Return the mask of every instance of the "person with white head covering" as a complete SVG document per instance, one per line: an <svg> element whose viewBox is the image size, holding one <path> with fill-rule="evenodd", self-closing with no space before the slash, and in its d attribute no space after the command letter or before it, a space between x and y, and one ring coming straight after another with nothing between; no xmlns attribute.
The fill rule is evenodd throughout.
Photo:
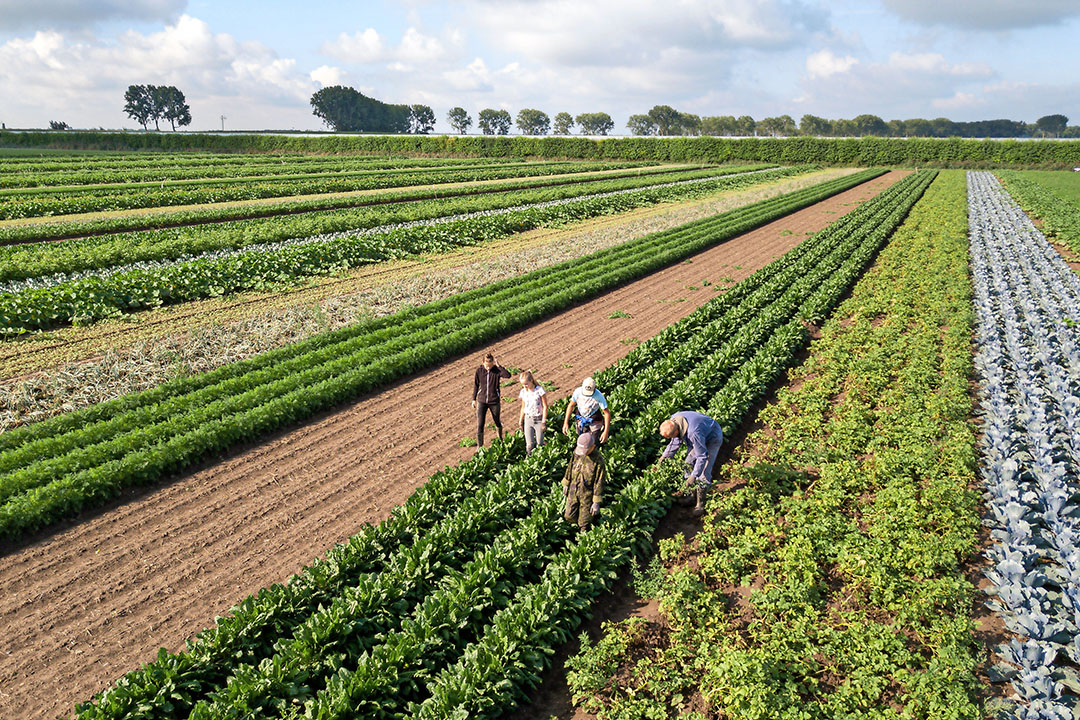
<svg viewBox="0 0 1080 720"><path fill-rule="evenodd" d="M594 444L602 444L606 442L610 433L611 414L608 408L608 404L602 393L596 386L595 380L591 377L585 377L580 387L576 388L572 394L566 410L563 427L564 434L569 434L571 418L575 418L575 427L578 434L588 432L594 435Z"/></svg>

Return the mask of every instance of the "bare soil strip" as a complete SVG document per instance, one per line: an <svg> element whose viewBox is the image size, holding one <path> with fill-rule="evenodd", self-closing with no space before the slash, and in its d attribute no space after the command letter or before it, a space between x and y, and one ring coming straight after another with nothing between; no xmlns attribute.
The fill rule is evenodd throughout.
<svg viewBox="0 0 1080 720"><path fill-rule="evenodd" d="M473 452L457 445L474 431L475 420L469 405L472 372L478 363L478 350L251 446L160 487L134 494L102 511L0 558L0 626L11 629L0 638L0 718L49 718L69 711L74 703L108 687L125 672L153 659L158 647L179 651L185 640L259 587L284 580L332 544L345 540L367 523L381 521L442 465L461 461ZM537 378L557 384L554 399L568 394L583 376L627 354L635 339L646 339L715 296L717 285L701 285L728 276L739 281L893 183L904 174L894 172L701 253L690 259L508 336L490 346L501 364L536 369ZM503 409L504 426L514 427L518 406L508 402ZM617 309L633 317L609 318Z"/></svg>
<svg viewBox="0 0 1080 720"><path fill-rule="evenodd" d="M0 344L0 376L5 382L45 369L102 355L111 350L130 347L136 342L177 335L205 327L244 320L275 309L292 308L321 303L330 298L392 283L402 278L431 274L483 261L526 248L575 242L575 238L595 231L624 232L626 240L679 225L721 210L715 205L719 199L731 200L720 205L726 210L855 171L848 169L827 171L787 179L744 190L728 191L689 201L662 204L612 216L602 217L560 228L543 228L446 253L425 255L412 259L373 264L352 270L347 275L310 279L308 284L275 292L251 293L187 303L139 313L85 327L67 327Z"/></svg>

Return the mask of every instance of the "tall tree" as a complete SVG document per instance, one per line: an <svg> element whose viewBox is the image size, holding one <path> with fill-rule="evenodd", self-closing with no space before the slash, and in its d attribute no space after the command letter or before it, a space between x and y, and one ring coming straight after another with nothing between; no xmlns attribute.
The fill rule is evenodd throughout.
<svg viewBox="0 0 1080 720"><path fill-rule="evenodd" d="M472 119L464 108L460 107L454 107L447 113L447 119L451 127L460 134L465 134L469 126L472 126Z"/></svg>
<svg viewBox="0 0 1080 720"><path fill-rule="evenodd" d="M678 125L674 130L673 134L686 135L702 135L702 121L701 117L695 114L679 112L678 117Z"/></svg>
<svg viewBox="0 0 1080 720"><path fill-rule="evenodd" d="M566 135L570 134L570 130L574 123L573 117L568 112L558 112L553 119L552 132L556 135Z"/></svg>
<svg viewBox="0 0 1080 720"><path fill-rule="evenodd" d="M1068 122L1067 116L1060 114L1054 114L1041 117L1035 123L1036 127L1046 135L1053 137L1057 137L1063 134L1067 128Z"/></svg>
<svg viewBox="0 0 1080 720"><path fill-rule="evenodd" d="M546 135L550 127L550 120L547 114L537 109L525 108L518 112L515 123L523 135Z"/></svg>
<svg viewBox="0 0 1080 720"><path fill-rule="evenodd" d="M670 135L677 134L682 126L682 114L670 106L666 105L656 105L646 113L656 128L656 133L660 135Z"/></svg>
<svg viewBox="0 0 1080 720"><path fill-rule="evenodd" d="M736 130L735 134L741 136L751 136L755 135L756 123L753 117L748 115L743 115L738 118L736 122Z"/></svg>
<svg viewBox="0 0 1080 720"><path fill-rule="evenodd" d="M486 108L480 112L478 117L479 121L478 126L483 134L488 135L507 135L512 125L513 121L509 112L505 110L498 110Z"/></svg>
<svg viewBox="0 0 1080 720"><path fill-rule="evenodd" d="M881 117L871 114L862 114L855 117L853 121L856 129L856 133L860 136L885 136L889 133L887 126Z"/></svg>
<svg viewBox="0 0 1080 720"><path fill-rule="evenodd" d="M174 86L159 86L154 89L155 111L160 117L169 121L172 128L175 132L177 125L183 127L191 124L191 118L190 110L183 92Z"/></svg>
<svg viewBox="0 0 1080 720"><path fill-rule="evenodd" d="M431 107L423 104L414 104L410 106L410 125L409 132L417 134L427 134L433 130L435 123L435 115Z"/></svg>
<svg viewBox="0 0 1080 720"><path fill-rule="evenodd" d="M125 103L124 110L126 114L140 124L146 130L150 121L155 119L156 108L153 90L154 86L146 85L130 85L124 95Z"/></svg>
<svg viewBox="0 0 1080 720"><path fill-rule="evenodd" d="M804 114L800 120L799 125L799 133L803 135L820 137L831 135L832 131L832 123L828 120L824 118L809 114Z"/></svg>
<svg viewBox="0 0 1080 720"><path fill-rule="evenodd" d="M608 132L614 128L614 123L610 115L604 112L598 112L594 113L583 113L576 116L575 121L580 128L583 135L606 136Z"/></svg>
<svg viewBox="0 0 1080 720"><path fill-rule="evenodd" d="M633 135L637 135L641 136L657 134L657 126L650 116L646 114L638 114L630 116L627 123L627 127Z"/></svg>

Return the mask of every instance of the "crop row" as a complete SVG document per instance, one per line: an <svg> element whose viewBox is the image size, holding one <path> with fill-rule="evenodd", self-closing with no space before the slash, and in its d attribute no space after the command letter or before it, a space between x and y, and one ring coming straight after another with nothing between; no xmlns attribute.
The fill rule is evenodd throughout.
<svg viewBox="0 0 1080 720"><path fill-rule="evenodd" d="M456 184L434 188L383 191L376 194L335 194L299 199L286 197L274 202L262 202L251 204L217 205L139 214L98 217L82 220L0 226L0 245L22 244L58 239L76 238L117 233L170 228L301 213L378 205L389 203L482 194L528 188L575 184L592 180L637 177L678 172L673 167L649 167L556 176L529 177L482 185L470 184ZM729 166L728 172L738 172L736 168ZM683 170L688 172L696 168L687 166ZM770 167L765 165L743 167Z"/></svg>
<svg viewBox="0 0 1080 720"><path fill-rule="evenodd" d="M667 502L679 471L672 468L640 474L627 484L624 496L632 499L632 507L625 515L616 507L610 523L596 527L551 562L539 582L516 590L512 603L498 611L474 641L461 648L458 661L433 673L425 688L415 690L415 701L408 697L409 686L397 687L392 698L398 709L383 706L377 717L482 717L498 715L527 696L527 691L537 685L553 651L588 614L593 597L611 585L618 569L649 545L651 531ZM655 459L660 446L654 428L675 409L703 408L730 430L739 423L775 378L790 364L807 339L804 321L818 319L840 300L924 188L926 178L916 178L887 194L861 217L834 226L847 243L840 263L824 281L802 284L803 298L780 311L780 306L767 308L751 325L760 325L761 336L741 357L726 347L703 359L624 430L635 442L634 447L615 447L608 455L610 465L642 469ZM339 689L358 686L345 670L338 672L334 683L305 707L286 716L347 717L352 695ZM646 514L645 522L633 514Z"/></svg>
<svg viewBox="0 0 1080 720"><path fill-rule="evenodd" d="M725 177L678 181L652 188L614 190L590 197L574 198L496 211L492 210L411 223L387 232L368 231L306 238L268 246L233 251L186 262L144 266L104 276L93 275L80 280L0 296L0 327L14 333L112 316L129 311L295 282L300 277L328 274L346 268L420 252L437 252L555 223L565 222L736 188L805 171L799 167ZM845 189L869 177L863 174L838 181ZM817 197L818 189L810 188L801 197Z"/></svg>
<svg viewBox="0 0 1080 720"><path fill-rule="evenodd" d="M269 176L283 176L321 172L341 172L360 169L371 170L441 167L478 164L474 159L428 158L413 159L358 156L338 157L314 156L309 157L287 156L229 156L228 160L213 160L194 163L158 158L136 166L117 166L94 167L86 163L79 163L43 168L39 166L12 166L7 159L0 161L0 188L7 189L68 186L72 189L87 185L154 183L211 178L224 179ZM494 161L489 165L499 165L499 161Z"/></svg>
<svg viewBox="0 0 1080 720"><path fill-rule="evenodd" d="M636 278L717 242L799 208L849 185L845 182L835 182L742 208L683 228L661 233L466 293L385 319L349 328L212 372L0 435L0 497L7 501L0 508L0 534L16 535L113 494L125 486L157 481L161 475L181 469L203 455L225 448L239 440L273 430L456 353L630 279Z"/></svg>
<svg viewBox="0 0 1080 720"><path fill-rule="evenodd" d="M1080 507L1074 502L1080 490L1080 310L1080 281L989 173L969 173L969 213L977 331L976 367L980 381L980 404L984 419L981 468L996 543L987 553L992 568L985 573L993 584L991 606L1017 638L997 649L1004 662L997 667L995 680L1010 680L1018 702L1012 713L1018 718L1071 717L1072 707L1080 698L1080 675L1067 660L1080 665Z"/></svg>
<svg viewBox="0 0 1080 720"><path fill-rule="evenodd" d="M1041 231L1047 236L1059 238L1075 252L1080 253L1080 207L1057 193L1036 181L1031 179L1024 173L1016 171L999 171L998 173L1010 194L1019 205L1042 221Z"/></svg>
<svg viewBox="0 0 1080 720"><path fill-rule="evenodd" d="M424 168L397 170L367 170L342 173L322 173L299 177L294 176L251 178L193 180L135 185L84 186L77 192L70 190L62 193L56 188L42 188L35 191L21 191L17 194L1 191L0 219L9 219L197 204L229 202L288 196L380 189L418 185L441 184L594 171L630 167L629 163L591 162L572 161L491 165L487 164L446 168Z"/></svg>
<svg viewBox="0 0 1080 720"><path fill-rule="evenodd" d="M558 627L587 609L589 593L608 582L612 571L650 532L670 490L670 476L636 475L656 452L655 423L675 408L702 403L718 389L745 411L780 360L776 344L806 336L800 322L788 319L802 306L822 309L827 295L844 292L834 278L856 275L866 228L881 228L886 203L899 204L918 187L901 189L831 232L823 233L636 350L597 379L612 391L608 399L622 426L605 452L617 494L601 525L570 544L557 525L559 495L553 489L567 444L560 439L500 474L489 486L428 485L421 492L455 493L429 508L461 507L389 554L377 574L369 552L363 554L368 576L343 581L339 596L316 604L306 572L287 586L276 586L238 609L241 617L256 619L257 630L240 620L226 619L183 654L132 674L95 705L83 707L84 718L120 717L135 705L159 696L163 678L183 676L188 692L166 709L159 700L151 717L186 716L192 703L197 703L191 717L247 717L282 714L308 698L312 716L387 716L423 694L422 681L461 657L465 641L481 634L489 611L518 613L546 602L545 612L559 611L527 640L546 643L566 633ZM289 608L312 607L312 614L292 613L293 627L274 616L270 629L259 606L277 607L286 595ZM331 551L334 568L357 564L343 559L350 545ZM497 621L494 627L519 632L527 626ZM579 584L588 564L601 571ZM553 553L556 559L543 569L537 560ZM472 547L492 548L473 557ZM249 642L255 635L263 641L260 648ZM234 662L239 647L244 661ZM528 643L511 646L525 652ZM436 566L444 576L430 576Z"/></svg>

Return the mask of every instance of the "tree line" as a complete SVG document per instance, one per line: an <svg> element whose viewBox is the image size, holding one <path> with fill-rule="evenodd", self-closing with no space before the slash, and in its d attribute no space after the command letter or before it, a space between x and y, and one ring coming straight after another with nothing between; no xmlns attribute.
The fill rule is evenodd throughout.
<svg viewBox="0 0 1080 720"><path fill-rule="evenodd" d="M851 119L827 119L809 114L803 115L798 123L788 114L756 120L750 116L702 116L680 112L668 105L656 105L647 114L630 115L627 127L634 136L732 136L783 137L800 135L823 137L916 137L939 138L953 137L972 138L1003 138L1036 137L1041 138L1080 137L1080 126L1068 126L1068 118L1062 114L1047 115L1030 124L1006 119L966 122L956 122L946 118L895 120L886 121L877 115L863 114Z"/></svg>

